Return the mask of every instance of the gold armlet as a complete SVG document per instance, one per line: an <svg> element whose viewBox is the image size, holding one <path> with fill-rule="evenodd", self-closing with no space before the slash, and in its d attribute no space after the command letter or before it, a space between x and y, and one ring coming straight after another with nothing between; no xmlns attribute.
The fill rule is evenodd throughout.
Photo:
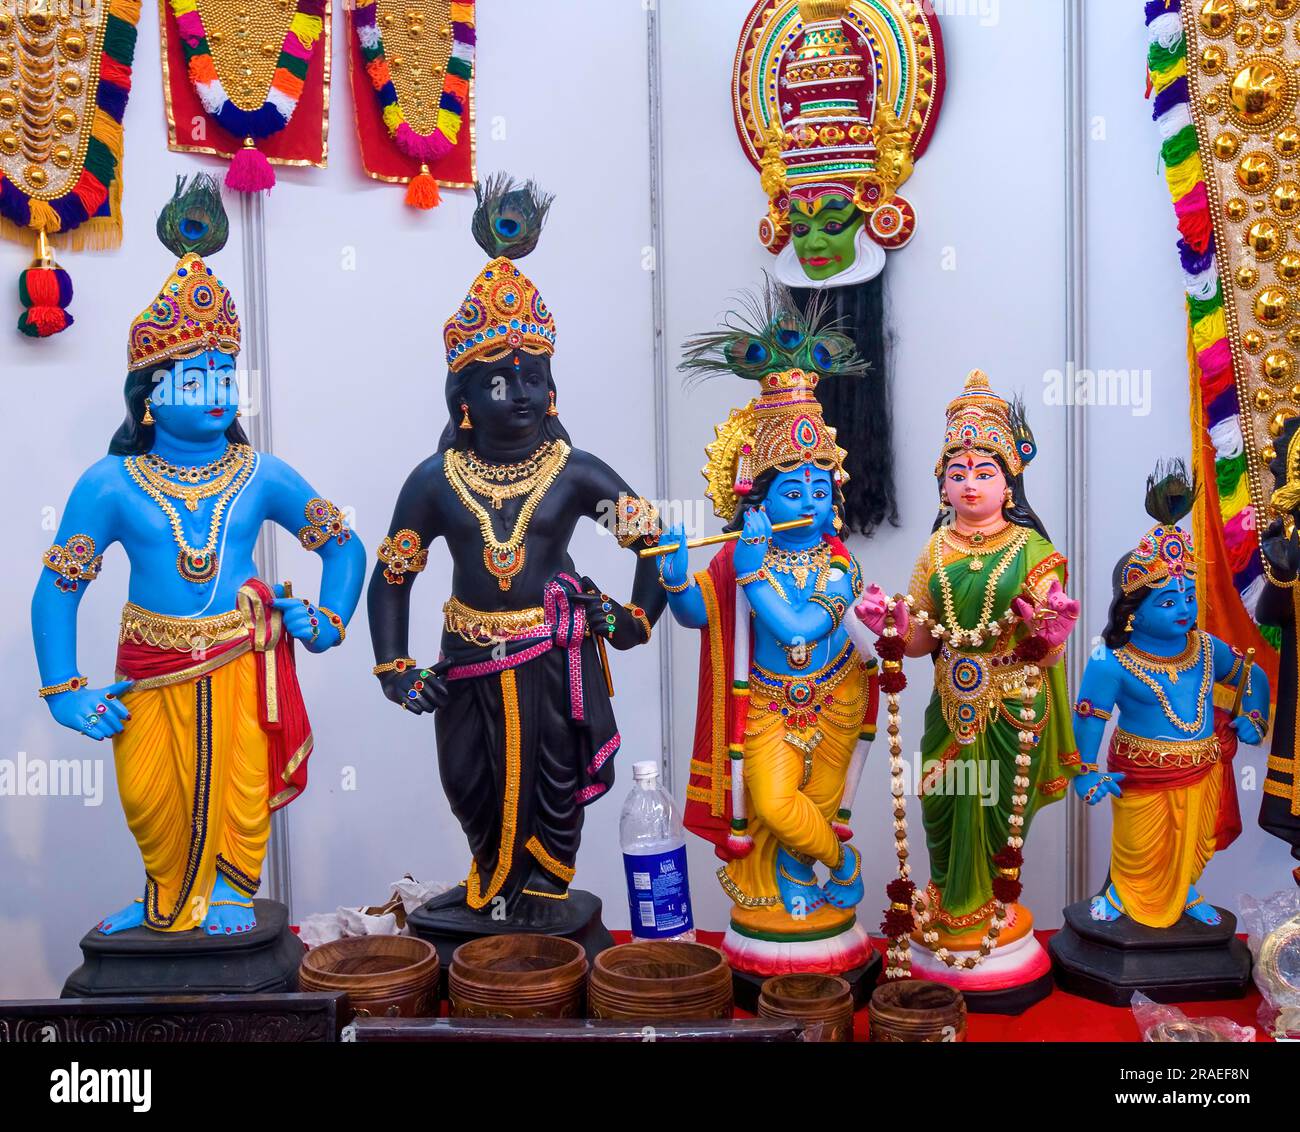
<svg viewBox="0 0 1300 1132"><path fill-rule="evenodd" d="M49 548L43 555L43 565L55 573L55 585L64 592L76 592L82 582L88 583L96 579L102 568L102 555L96 554L95 543L88 535L73 535L62 547L56 545Z"/></svg>
<svg viewBox="0 0 1300 1132"><path fill-rule="evenodd" d="M83 675L74 677L66 681L56 684L44 686L38 689L38 696L43 699L66 692L79 690L89 685L87 678Z"/></svg>
<svg viewBox="0 0 1300 1132"><path fill-rule="evenodd" d="M339 635L339 643L342 644L346 637L346 626L341 616L326 607L318 604L316 608L324 615L329 622L337 631Z"/></svg>
<svg viewBox="0 0 1300 1132"><path fill-rule="evenodd" d="M299 530L298 539L304 548L311 551L319 550L332 539L341 545L347 542L351 536L351 531L338 508L333 503L318 497L310 500L304 508L304 514L308 524Z"/></svg>
<svg viewBox="0 0 1300 1132"><path fill-rule="evenodd" d="M405 575L422 572L427 566L428 552L422 545L421 537L414 530L404 529L383 539L377 550L377 557L385 566L384 577L389 584L400 585L405 583Z"/></svg>
<svg viewBox="0 0 1300 1132"><path fill-rule="evenodd" d="M621 493L617 499L616 536L621 547L628 548L642 539L653 545L657 543L661 534L661 528L658 511L654 504L644 498Z"/></svg>
<svg viewBox="0 0 1300 1132"><path fill-rule="evenodd" d="M808 600L826 610L832 620L832 632L838 630L842 623L847 609L847 602L840 596L814 592L809 596Z"/></svg>
<svg viewBox="0 0 1300 1132"><path fill-rule="evenodd" d="M757 581L764 580L768 577L765 567L747 574L736 576L736 585L742 588Z"/></svg>
<svg viewBox="0 0 1300 1132"><path fill-rule="evenodd" d="M418 662L410 657L400 657L391 661L377 664L372 669L372 673L377 676L391 672L402 673L410 669L418 667Z"/></svg>
<svg viewBox="0 0 1300 1132"><path fill-rule="evenodd" d="M1112 718L1112 712L1098 707L1089 700L1081 698L1075 706L1075 714L1082 718L1096 718L1104 722Z"/></svg>

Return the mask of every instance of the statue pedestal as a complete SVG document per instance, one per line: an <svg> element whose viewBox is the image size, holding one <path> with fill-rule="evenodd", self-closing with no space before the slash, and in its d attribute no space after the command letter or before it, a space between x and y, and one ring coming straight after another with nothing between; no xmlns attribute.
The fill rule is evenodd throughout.
<svg viewBox="0 0 1300 1132"><path fill-rule="evenodd" d="M602 903L596 896L586 891L570 889L567 900L555 900L525 895L520 897L508 919L495 919L490 910L476 911L466 906L464 886L459 886L434 898L408 916L408 925L413 934L435 946L439 955L444 996L454 950L463 943L486 936L522 933L558 936L574 941L584 948L590 964L601 951L613 946L614 941L601 919Z"/></svg>
<svg viewBox="0 0 1300 1132"><path fill-rule="evenodd" d="M252 931L237 935L209 935L197 929L182 933L162 933L139 927L106 936L93 929L80 942L84 963L69 976L62 991L62 998L82 998L175 995L271 994L297 991L299 965L306 948L290 929L285 905L267 900L255 900L257 924Z"/></svg>
<svg viewBox="0 0 1300 1132"><path fill-rule="evenodd" d="M1184 914L1176 924L1164 929L1145 927L1124 916L1110 923L1091 919L1088 900L1065 908L1065 925L1049 944L1059 986L1072 993L1114 1006L1127 1005L1137 990L1158 1002L1199 1001L1239 998L1250 988L1251 958L1247 946L1236 938L1236 918L1229 912L1218 908L1223 922L1213 927Z"/></svg>
<svg viewBox="0 0 1300 1132"><path fill-rule="evenodd" d="M1053 988L1051 960L1033 932L1033 916L1022 904L1010 905L1007 924L996 947L974 970L961 970L950 967L939 959L918 939L913 940L911 951L912 974L916 978L941 983L961 991L969 1012L1008 1015L1018 1015L1050 995ZM951 936L940 940L952 947Z"/></svg>

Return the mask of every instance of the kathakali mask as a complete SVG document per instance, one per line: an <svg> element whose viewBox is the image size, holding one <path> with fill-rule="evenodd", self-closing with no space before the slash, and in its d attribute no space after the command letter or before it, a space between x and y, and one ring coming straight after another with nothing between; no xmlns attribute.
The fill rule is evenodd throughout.
<svg viewBox="0 0 1300 1132"><path fill-rule="evenodd" d="M898 193L928 144L938 118L944 86L943 50L938 22L929 5L907 0L758 0L744 27L734 67L733 107L742 144L758 171L770 205L759 227L762 244L779 257L776 277L788 286L819 287L844 286L876 278L885 266L885 253L909 243L917 220L912 204Z"/></svg>

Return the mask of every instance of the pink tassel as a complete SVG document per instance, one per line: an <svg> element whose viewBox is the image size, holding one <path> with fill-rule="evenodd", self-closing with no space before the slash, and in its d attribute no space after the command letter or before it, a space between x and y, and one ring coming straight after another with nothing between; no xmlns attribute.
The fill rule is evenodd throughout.
<svg viewBox="0 0 1300 1132"><path fill-rule="evenodd" d="M424 164L433 164L452 151L454 147L441 131L426 135L419 134L407 123L403 122L399 125L395 135L396 145L409 157Z"/></svg>
<svg viewBox="0 0 1300 1132"><path fill-rule="evenodd" d="M269 161L249 139L245 143L244 147L234 155L225 182L226 186L233 191L248 194L272 189L276 183L275 171Z"/></svg>
<svg viewBox="0 0 1300 1132"><path fill-rule="evenodd" d="M735 833L729 833L727 840L727 850L732 859L743 859L751 853L754 847L753 837L746 835L739 835Z"/></svg>

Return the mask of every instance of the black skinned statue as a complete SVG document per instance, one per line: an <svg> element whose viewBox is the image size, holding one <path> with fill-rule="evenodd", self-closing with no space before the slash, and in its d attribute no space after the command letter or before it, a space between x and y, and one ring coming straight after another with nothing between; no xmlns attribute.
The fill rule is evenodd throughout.
<svg viewBox="0 0 1300 1132"><path fill-rule="evenodd" d="M412 916L413 929L446 950L459 939L504 931L539 931L580 937L584 925L599 924L599 902L571 887L586 805L609 791L620 739L612 708L606 649L625 650L646 643L666 601L652 559L638 559L631 603L621 605L576 571L568 546L580 517L604 522L632 553L658 540L658 519L652 504L635 494L621 476L594 455L572 448L559 414L551 365L556 325L538 290L516 263L536 247L552 198L500 174L477 187L474 238L491 258L446 326L448 423L435 453L414 469L402 489L367 593L376 675L387 698L414 715L433 714L442 785L470 844L472 861L466 882ZM441 659L426 668L407 655L411 589L437 538L444 538L453 561L452 595L445 605Z"/></svg>

